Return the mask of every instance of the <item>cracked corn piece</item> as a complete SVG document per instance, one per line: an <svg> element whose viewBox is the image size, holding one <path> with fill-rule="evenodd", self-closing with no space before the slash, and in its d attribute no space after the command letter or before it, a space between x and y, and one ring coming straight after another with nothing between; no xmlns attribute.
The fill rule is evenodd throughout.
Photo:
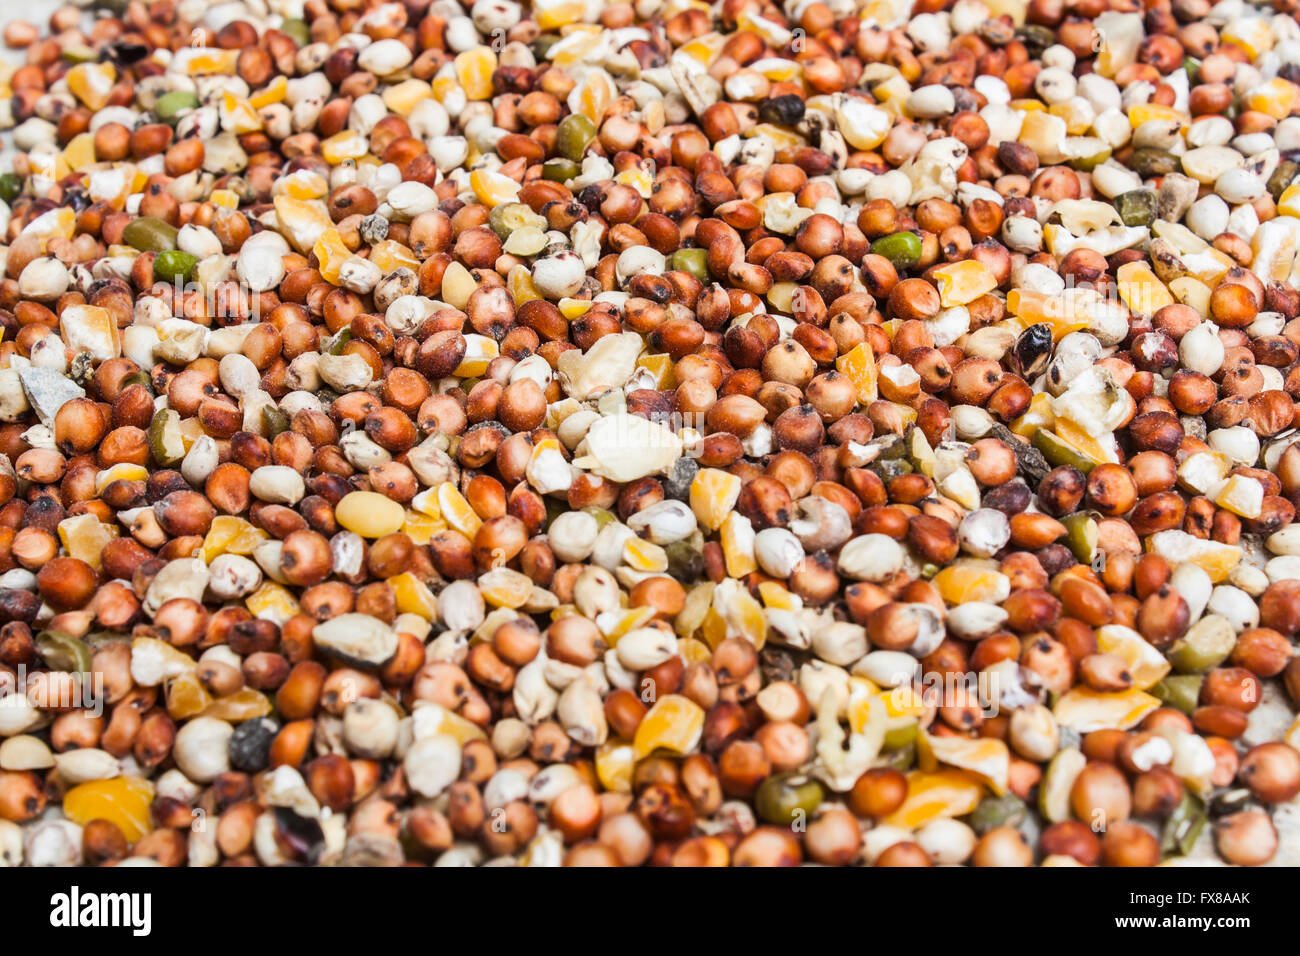
<svg viewBox="0 0 1300 956"><path fill-rule="evenodd" d="M658 750L666 750L682 756L696 749L704 729L705 712L698 704L686 697L676 694L669 694L659 698L648 711L637 726L633 742L634 755L638 761Z"/></svg>
<svg viewBox="0 0 1300 956"><path fill-rule="evenodd" d="M945 308L966 305L997 288L997 280L985 265L975 260L965 260L938 267L932 273L936 280L941 299L941 305Z"/></svg>
<svg viewBox="0 0 1300 956"><path fill-rule="evenodd" d="M119 776L111 779L90 781L73 787L63 795L62 805L64 815L74 823L84 827L94 820L104 820L114 824L128 841L134 842L152 830L150 808L154 798L155 788L148 780L133 776Z"/></svg>
<svg viewBox="0 0 1300 956"><path fill-rule="evenodd" d="M480 101L489 99L493 92L492 76L497 64L497 57L490 48L485 46L479 46L472 49L463 51L455 56L454 65L456 76L467 98L471 101Z"/></svg>
<svg viewBox="0 0 1300 956"><path fill-rule="evenodd" d="M741 491L742 483L738 477L719 469L706 468L699 471L692 482L690 490L690 505L701 525L712 532L718 530L734 507Z"/></svg>

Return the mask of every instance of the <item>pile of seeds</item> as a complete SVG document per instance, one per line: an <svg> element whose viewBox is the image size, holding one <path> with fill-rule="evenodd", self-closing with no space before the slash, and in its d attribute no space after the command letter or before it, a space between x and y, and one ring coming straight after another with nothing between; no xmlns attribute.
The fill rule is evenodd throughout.
<svg viewBox="0 0 1300 956"><path fill-rule="evenodd" d="M0 182L0 861L11 864L845 865L1151 865L1166 859L1277 862L1300 788L1300 665L1293 642L1300 627L1300 28L1295 0L784 0L464 0L103 1L2 30L27 61L2 78L0 121L19 152Z"/></svg>

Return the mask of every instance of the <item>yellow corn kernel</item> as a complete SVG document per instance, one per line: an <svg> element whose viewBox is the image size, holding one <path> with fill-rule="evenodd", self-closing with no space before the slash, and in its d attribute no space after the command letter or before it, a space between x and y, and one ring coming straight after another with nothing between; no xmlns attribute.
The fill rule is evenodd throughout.
<svg viewBox="0 0 1300 956"><path fill-rule="evenodd" d="M1192 563L1205 570L1215 584L1225 579L1232 568L1242 561L1243 552L1240 547L1197 538L1180 530L1173 529L1154 533L1146 541L1146 550L1161 555L1173 568L1182 563Z"/></svg>
<svg viewBox="0 0 1300 956"><path fill-rule="evenodd" d="M404 522L400 530L410 538L415 545L426 545L432 540L433 536L447 528L447 524L440 519L412 511L408 511Z"/></svg>
<svg viewBox="0 0 1300 956"><path fill-rule="evenodd" d="M567 101L571 111L584 115L599 127L606 113L618 93L611 77L601 69L593 69L570 93Z"/></svg>
<svg viewBox="0 0 1300 956"><path fill-rule="evenodd" d="M710 531L717 531L736 504L742 484L740 477L719 469L705 468L697 472L690 489L690 504L700 524Z"/></svg>
<svg viewBox="0 0 1300 956"><path fill-rule="evenodd" d="M614 793L630 794L632 790L632 777L636 761L635 748L630 742L616 738L611 738L597 748L595 759L595 768L597 776L605 790Z"/></svg>
<svg viewBox="0 0 1300 956"><path fill-rule="evenodd" d="M636 363L637 367L644 368L650 371L655 380L655 387L661 391L673 388L675 383L674 368L674 363L670 355L661 353L644 355L638 359Z"/></svg>
<svg viewBox="0 0 1300 956"><path fill-rule="evenodd" d="M454 61L454 70L461 87L470 101L481 101L490 99L493 94L492 78L497 66L496 54L488 46L479 46L458 54Z"/></svg>
<svg viewBox="0 0 1300 956"><path fill-rule="evenodd" d="M166 690L166 709L169 716L175 720L184 720L202 713L212 702L212 696L199 679L196 672L190 672L179 676L169 681Z"/></svg>
<svg viewBox="0 0 1300 956"><path fill-rule="evenodd" d="M499 567L482 574L478 580L478 586L486 602L494 608L519 608L527 602L532 593L534 586L532 580L520 572L504 567Z"/></svg>
<svg viewBox="0 0 1300 956"><path fill-rule="evenodd" d="M1181 123L1186 122L1187 116L1172 107L1149 103L1135 105L1128 110L1128 115L1132 128L1136 129L1144 123L1149 121L1156 120Z"/></svg>
<svg viewBox="0 0 1300 956"><path fill-rule="evenodd" d="M215 205L231 209L238 209L240 200L238 194L232 190L226 189L217 189L212 191L209 197L210 201Z"/></svg>
<svg viewBox="0 0 1300 956"><path fill-rule="evenodd" d="M1168 673L1172 665L1162 653L1131 628L1117 625L1106 625L1097 629L1097 642L1099 651L1117 655L1126 662L1135 687L1143 691L1155 684Z"/></svg>
<svg viewBox="0 0 1300 956"><path fill-rule="evenodd" d="M1300 182L1290 184L1281 194L1277 203L1277 210L1279 214L1294 217L1300 217Z"/></svg>
<svg viewBox="0 0 1300 956"><path fill-rule="evenodd" d="M500 355L498 343L492 338L475 334L466 334L466 351L465 356L459 366L454 370L454 374L461 378L469 378L482 376L493 359Z"/></svg>
<svg viewBox="0 0 1300 956"><path fill-rule="evenodd" d="M95 483L96 495L101 495L106 487L114 481L120 480L133 481L145 481L148 477L148 470L143 466L122 462L97 472Z"/></svg>
<svg viewBox="0 0 1300 956"><path fill-rule="evenodd" d="M967 771L952 769L931 772L913 771L907 774L907 797L899 808L879 822L884 824L915 830L937 819L962 816L974 810L984 795L984 786L977 776Z"/></svg>
<svg viewBox="0 0 1300 956"><path fill-rule="evenodd" d="M69 556L83 560L97 570L101 564L101 557L103 549L108 542L118 537L120 533L117 527L100 522L93 514L83 514L61 520L57 527L60 540Z"/></svg>
<svg viewBox="0 0 1300 956"><path fill-rule="evenodd" d="M87 132L79 134L72 139L64 149L62 155L63 160L71 171L79 172L96 163L96 157L93 144L94 134Z"/></svg>
<svg viewBox="0 0 1300 956"><path fill-rule="evenodd" d="M237 516L221 515L214 519L204 540L202 548L202 556L205 562L210 564L217 557L223 554L249 555L264 541L269 538L268 533Z"/></svg>
<svg viewBox="0 0 1300 956"><path fill-rule="evenodd" d="M526 302L541 299L542 297L533 284L531 274L525 265L515 265L508 274L506 286L517 308Z"/></svg>
<svg viewBox="0 0 1300 956"><path fill-rule="evenodd" d="M385 88L382 94L382 98L387 108L392 112L404 117L409 115L422 100L433 98L433 89L429 82L413 78Z"/></svg>
<svg viewBox="0 0 1300 956"><path fill-rule="evenodd" d="M412 573L407 571L386 580L395 593L397 612L414 614L428 621L436 619L437 607L436 599L428 587Z"/></svg>
<svg viewBox="0 0 1300 956"><path fill-rule="evenodd" d="M740 578L757 570L757 563L755 555L755 533L748 518L732 510L727 516L720 529L720 539L728 575L732 578Z"/></svg>
<svg viewBox="0 0 1300 956"><path fill-rule="evenodd" d="M1010 755L1006 744L1001 740L994 738L934 737L922 731L917 738L917 750L918 764L924 771L934 772L941 763L972 773L992 789L995 794L1000 795L1006 793L1010 766Z"/></svg>
<svg viewBox="0 0 1300 956"><path fill-rule="evenodd" d="M639 166L616 174L615 183L634 187L643 198L650 198L652 189L653 180L650 174Z"/></svg>
<svg viewBox="0 0 1300 956"><path fill-rule="evenodd" d="M764 581L758 584L759 594L766 608L775 610L798 611L802 609L803 603L801 598L776 581Z"/></svg>
<svg viewBox="0 0 1300 956"><path fill-rule="evenodd" d="M327 232L333 229L337 234L324 203L317 200L300 200L287 195L274 196L277 229L300 253L307 254ZM343 244L340 236L339 245Z"/></svg>
<svg viewBox="0 0 1300 956"><path fill-rule="evenodd" d="M836 359L836 370L852 379L856 390L859 404L866 406L878 399L878 373L873 351L867 343L863 342L855 346L848 352Z"/></svg>
<svg viewBox="0 0 1300 956"><path fill-rule="evenodd" d="M289 590L282 586L273 582L266 582L245 600L246 607L256 618L269 620L281 626L300 611L300 605Z"/></svg>
<svg viewBox="0 0 1300 956"><path fill-rule="evenodd" d="M295 200L312 200L324 198L329 193L329 185L325 177L311 170L300 169L277 179L272 189L273 195L286 195Z"/></svg>
<svg viewBox="0 0 1300 956"><path fill-rule="evenodd" d="M1250 519L1258 518L1262 512L1264 488L1258 480L1242 475L1231 475L1215 493L1213 497L1215 504L1243 518Z"/></svg>
<svg viewBox="0 0 1300 956"><path fill-rule="evenodd" d="M985 265L977 260L968 259L939 267L931 271L937 282L942 304L944 308L966 305L997 287L997 279Z"/></svg>
<svg viewBox="0 0 1300 956"><path fill-rule="evenodd" d="M618 639L631 631L648 623L655 616L655 609L651 606L640 607L607 612L599 614L596 622L610 646L616 646Z"/></svg>
<svg viewBox="0 0 1300 956"><path fill-rule="evenodd" d="M63 815L72 822L83 827L96 819L108 821L116 825L129 844L133 843L152 830L150 811L154 796L154 786L148 781L138 777L120 776L111 779L90 781L71 788L63 795L62 806Z"/></svg>
<svg viewBox="0 0 1300 956"><path fill-rule="evenodd" d="M1274 37L1268 18L1252 17L1236 17L1223 27L1220 34L1221 42L1231 43L1241 48L1253 60L1274 46Z"/></svg>
<svg viewBox="0 0 1300 956"><path fill-rule="evenodd" d="M384 275L388 275L400 268L406 268L417 272L421 263L412 250L396 240L384 239L372 245L369 259Z"/></svg>
<svg viewBox="0 0 1300 956"><path fill-rule="evenodd" d="M635 570L643 572L656 573L666 571L668 567L668 558L665 550L654 543L638 537L633 536L628 538L624 545L622 556L623 562Z"/></svg>
<svg viewBox="0 0 1300 956"><path fill-rule="evenodd" d="M1107 729L1128 730L1139 723L1162 703L1157 698L1138 689L1112 693L1096 691L1081 685L1068 691L1059 698L1053 710L1054 715L1061 726L1083 733Z"/></svg>
<svg viewBox="0 0 1300 956"><path fill-rule="evenodd" d="M1150 316L1163 307L1174 303L1174 298L1144 260L1122 264L1117 271L1117 285L1120 298L1131 311L1138 315Z"/></svg>
<svg viewBox="0 0 1300 956"><path fill-rule="evenodd" d="M1034 395L1025 414L1013 421L1009 427L1012 432L1027 440L1032 439L1034 433L1040 428L1051 428L1055 422L1055 418L1051 411L1050 395L1043 391Z"/></svg>
<svg viewBox="0 0 1300 956"><path fill-rule="evenodd" d="M762 606L739 581L728 577L718 584L713 593L713 611L720 617L725 629L725 636L743 636L761 650L766 640L767 624ZM711 633L706 619L706 638L716 647L712 637L716 636L716 629Z"/></svg>
<svg viewBox="0 0 1300 956"><path fill-rule="evenodd" d="M506 203L512 203L518 200L520 184L509 177L502 174L482 169L471 171L469 178L471 189L480 203L490 208Z"/></svg>
<svg viewBox="0 0 1300 956"><path fill-rule="evenodd" d="M950 565L936 574L932 582L946 603L953 606L976 601L999 603L1008 596L1010 588L1009 579L997 570L966 565Z"/></svg>
<svg viewBox="0 0 1300 956"><path fill-rule="evenodd" d="M320 147L322 158L331 165L338 165L348 160L354 160L366 155L368 148L368 141L356 131L346 129L321 142Z"/></svg>
<svg viewBox="0 0 1300 956"><path fill-rule="evenodd" d="M227 92L223 94L218 111L222 129L241 135L260 130L263 124L254 107L246 100Z"/></svg>
<svg viewBox="0 0 1300 956"><path fill-rule="evenodd" d="M248 102L256 110L260 110L270 105L284 101L287 94L287 77L278 74L271 82L261 89L252 93L249 98Z"/></svg>
<svg viewBox="0 0 1300 956"><path fill-rule="evenodd" d="M447 481L439 485L437 491L437 499L439 511L442 518L449 526L472 540L482 525L482 520L469 503L452 482Z"/></svg>
<svg viewBox="0 0 1300 956"><path fill-rule="evenodd" d="M1264 113L1278 120L1285 119L1300 103L1300 87L1280 77L1275 77L1250 92L1246 98L1246 104L1249 109Z"/></svg>
<svg viewBox="0 0 1300 956"><path fill-rule="evenodd" d="M680 695L670 694L659 698L645 715L637 728L633 743L635 760L641 760L656 750L663 749L681 755L687 754L698 745L703 729L705 714L701 707L688 698Z"/></svg>
<svg viewBox="0 0 1300 956"><path fill-rule="evenodd" d="M106 106L117 76L114 66L106 61L95 63L81 63L71 68L66 75L69 90L88 108L94 111L98 111Z"/></svg>
<svg viewBox="0 0 1300 956"><path fill-rule="evenodd" d="M569 297L562 297L556 305L567 320L572 321L586 314L591 308L593 304L591 300L577 299Z"/></svg>
<svg viewBox="0 0 1300 956"><path fill-rule="evenodd" d="M486 740L486 735L482 728L465 718L435 703L419 701L414 709L421 712L420 723L432 733L446 734L457 740L462 746L474 740ZM423 713L427 710L434 715L432 721Z"/></svg>
<svg viewBox="0 0 1300 956"><path fill-rule="evenodd" d="M556 31L561 27L581 20L585 11L585 4L578 0L536 0L533 5L533 15L539 27L544 31Z"/></svg>
<svg viewBox="0 0 1300 956"><path fill-rule="evenodd" d="M345 245L337 228L332 227L325 230L315 242L313 250L319 264L318 268L324 280L338 286L341 266L354 255Z"/></svg>
<svg viewBox="0 0 1300 956"><path fill-rule="evenodd" d="M205 48L196 51L191 55L187 55L184 64L185 71L189 76L212 75L234 75L240 50L236 49Z"/></svg>

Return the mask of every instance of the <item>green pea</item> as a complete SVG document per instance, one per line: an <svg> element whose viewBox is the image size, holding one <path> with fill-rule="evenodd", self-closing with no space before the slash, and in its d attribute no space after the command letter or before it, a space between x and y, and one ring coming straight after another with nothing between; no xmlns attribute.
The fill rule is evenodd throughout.
<svg viewBox="0 0 1300 956"><path fill-rule="evenodd" d="M1113 151L1107 147L1094 153L1069 159L1069 166L1077 171L1090 172L1110 158Z"/></svg>
<svg viewBox="0 0 1300 956"><path fill-rule="evenodd" d="M798 773L770 777L761 784L755 796L755 807L760 817L771 824L788 826L798 820L807 822L822 801L824 793L822 785L813 778Z"/></svg>
<svg viewBox="0 0 1300 956"><path fill-rule="evenodd" d="M98 60L98 55L95 51L88 47L80 45L73 45L63 49L61 53L61 58L66 62L77 64L94 62Z"/></svg>
<svg viewBox="0 0 1300 956"><path fill-rule="evenodd" d="M584 115L575 113L564 118L559 125L557 131L556 147L561 156L573 162L580 162L589 144L594 140L597 131L594 123Z"/></svg>
<svg viewBox="0 0 1300 956"><path fill-rule="evenodd" d="M262 417L267 437L272 439L279 434L288 430L290 426L289 416L282 410L269 404L262 406Z"/></svg>
<svg viewBox="0 0 1300 956"><path fill-rule="evenodd" d="M894 751L913 746L918 736L919 725L916 721L897 727L887 729L883 739L882 748L887 751Z"/></svg>
<svg viewBox="0 0 1300 956"><path fill-rule="evenodd" d="M1274 201L1278 200L1286 189L1300 174L1300 164L1292 160L1283 160L1278 166L1268 180L1267 188Z"/></svg>
<svg viewBox="0 0 1300 956"><path fill-rule="evenodd" d="M1164 853L1178 853L1186 856L1192 851L1207 821L1207 810L1203 801L1188 793L1184 793L1183 800L1168 818L1162 831L1161 848Z"/></svg>
<svg viewBox="0 0 1300 956"><path fill-rule="evenodd" d="M1156 219L1157 197L1153 190L1145 189L1138 189L1123 193L1115 198L1115 204L1125 226L1134 227L1148 226Z"/></svg>
<svg viewBox="0 0 1300 956"><path fill-rule="evenodd" d="M668 258L667 265L668 271L680 271L688 273L703 283L708 283L710 279L707 262L707 250L699 248L677 249Z"/></svg>
<svg viewBox="0 0 1300 956"><path fill-rule="evenodd" d="M916 265L922 255L922 242L920 236L913 232L905 231L878 238L871 243L869 252L886 258L899 271L909 269Z"/></svg>
<svg viewBox="0 0 1300 956"><path fill-rule="evenodd" d="M1094 558L1099 537L1099 528L1095 519L1084 513L1078 512L1061 519L1067 530L1066 543L1077 561L1084 564L1091 564Z"/></svg>
<svg viewBox="0 0 1300 956"><path fill-rule="evenodd" d="M173 409L165 408L155 413L146 433L151 458L163 467L171 467L180 463L185 455L185 446L180 426L181 422L179 414Z"/></svg>
<svg viewBox="0 0 1300 956"><path fill-rule="evenodd" d="M1000 826L1009 825L1017 828L1026 818L1027 808L1024 802L1013 794L1009 793L1000 797L990 796L983 799L967 818L968 823L976 833L981 835Z"/></svg>
<svg viewBox="0 0 1300 956"><path fill-rule="evenodd" d="M693 545L688 541L679 541L665 546L669 564L668 573L679 580L688 581L694 580L704 573L704 562L701 547Z"/></svg>
<svg viewBox="0 0 1300 956"><path fill-rule="evenodd" d="M593 516L597 521L598 529L602 529L614 519L614 515L606 509L594 505L590 505L581 509L585 512Z"/></svg>
<svg viewBox="0 0 1300 956"><path fill-rule="evenodd" d="M130 222L123 231L123 240L129 245L142 252L150 251L161 253L176 249L178 230L163 220L152 217L141 217Z"/></svg>
<svg viewBox="0 0 1300 956"><path fill-rule="evenodd" d="M1130 167L1142 177L1162 176L1177 171L1181 168L1181 160L1170 151L1147 147L1134 150L1129 163Z"/></svg>
<svg viewBox="0 0 1300 956"><path fill-rule="evenodd" d="M543 165L542 175L545 180L564 183L578 176L581 171L580 166L574 161L567 159L554 159L546 161Z"/></svg>
<svg viewBox="0 0 1300 956"><path fill-rule="evenodd" d="M50 670L80 673L90 672L92 656L86 645L80 640L58 631L47 630L39 633L35 639L36 650Z"/></svg>
<svg viewBox="0 0 1300 956"><path fill-rule="evenodd" d="M1212 616L1203 619L1195 625L1167 651L1166 655L1177 671L1184 674L1203 673L1217 667L1229 656L1236 644L1236 635L1231 626L1225 620Z"/></svg>
<svg viewBox="0 0 1300 956"><path fill-rule="evenodd" d="M194 255L178 250L169 250L161 253L154 262L154 276L156 280L170 282L184 282L188 281L192 271L198 260Z"/></svg>
<svg viewBox="0 0 1300 956"><path fill-rule="evenodd" d="M193 109L199 105L197 97L193 92L182 90L175 90L162 95L155 104L154 111L160 120L170 123L177 119L183 111Z"/></svg>
<svg viewBox="0 0 1300 956"><path fill-rule="evenodd" d="M124 389L137 384L143 386L152 393L154 390L152 377L146 372L141 370L131 373L123 378L121 384L121 388Z"/></svg>
<svg viewBox="0 0 1300 956"><path fill-rule="evenodd" d="M280 27L281 32L292 38L299 47L306 46L310 41L310 30L307 23L301 19L291 18L283 21Z"/></svg>
<svg viewBox="0 0 1300 956"><path fill-rule="evenodd" d="M1068 465L1076 468L1086 475L1092 470L1096 463L1081 453L1054 433L1045 428L1038 428L1031 441L1033 447L1039 450L1050 465L1054 467Z"/></svg>
<svg viewBox="0 0 1300 956"><path fill-rule="evenodd" d="M1200 691L1204 677L1200 674L1190 674L1186 675L1168 675L1150 688L1149 692L1163 703L1182 711L1190 716L1198 706Z"/></svg>
<svg viewBox="0 0 1300 956"><path fill-rule="evenodd" d="M351 340L352 336L350 328L345 327L335 335L325 340L323 351L332 355L341 355L343 349L347 342Z"/></svg>
<svg viewBox="0 0 1300 956"><path fill-rule="evenodd" d="M23 183L22 178L15 173L11 172L0 174L0 199L7 203L12 203L20 193L22 188Z"/></svg>

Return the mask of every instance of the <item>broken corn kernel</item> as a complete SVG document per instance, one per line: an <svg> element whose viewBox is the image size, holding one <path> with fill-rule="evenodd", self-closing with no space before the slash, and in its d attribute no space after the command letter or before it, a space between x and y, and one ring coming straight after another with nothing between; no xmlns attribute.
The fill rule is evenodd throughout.
<svg viewBox="0 0 1300 956"><path fill-rule="evenodd" d="M1121 299L1130 310L1136 314L1150 316L1163 307L1174 303L1174 299L1166 287L1157 277L1145 261L1135 261L1122 264L1117 271L1117 288Z"/></svg>
<svg viewBox="0 0 1300 956"><path fill-rule="evenodd" d="M493 93L492 77L497 65L496 54L488 46L478 46L458 54L454 61L454 69L461 87L470 101L480 101L490 99Z"/></svg>
<svg viewBox="0 0 1300 956"><path fill-rule="evenodd" d="M964 565L951 565L938 572L931 582L938 590L946 603L953 606L974 601L1001 603L1010 593L1010 580L998 570Z"/></svg>
<svg viewBox="0 0 1300 956"><path fill-rule="evenodd" d="M852 379L856 390L859 404L866 406L878 399L878 373L873 351L867 343L863 342L855 346L848 352L836 358L836 370Z"/></svg>
<svg viewBox="0 0 1300 956"><path fill-rule="evenodd" d="M320 147L321 155L329 165L338 165L350 159L358 159L368 152L368 141L354 130L345 129L321 142Z"/></svg>
<svg viewBox="0 0 1300 956"><path fill-rule="evenodd" d="M630 794L632 790L632 780L636 759L635 747L630 742L616 738L611 738L597 748L595 759L595 767L597 776L605 790L614 793Z"/></svg>
<svg viewBox="0 0 1300 956"><path fill-rule="evenodd" d="M428 587L412 573L408 571L390 578L386 581L395 593L397 612L414 614L428 621L435 621L437 610L436 598Z"/></svg>
<svg viewBox="0 0 1300 956"><path fill-rule="evenodd" d="M517 202L520 184L509 177L502 174L482 169L471 171L469 178L471 189L480 203L490 208L506 203Z"/></svg>
<svg viewBox="0 0 1300 956"><path fill-rule="evenodd" d="M300 605L287 588L273 582L267 582L245 599L246 608L257 618L268 620L281 626L300 611Z"/></svg>
<svg viewBox="0 0 1300 956"><path fill-rule="evenodd" d="M949 769L931 772L913 771L907 774L907 796L899 808L879 822L884 824L915 830L937 819L962 816L974 810L984 794L984 786L976 775L963 770Z"/></svg>
<svg viewBox="0 0 1300 956"><path fill-rule="evenodd" d="M499 355L499 346L495 340L486 336L475 334L465 334L466 352L463 359L453 373L459 378L471 378L483 375L491 361Z"/></svg>
<svg viewBox="0 0 1300 956"><path fill-rule="evenodd" d="M70 556L84 561L97 570L101 567L102 550L108 543L120 535L117 527L102 523L92 514L83 514L65 519L57 525L59 539Z"/></svg>
<svg viewBox="0 0 1300 956"><path fill-rule="evenodd" d="M755 555L755 534L750 519L732 510L727 516L720 529L720 539L728 575L732 578L741 578L757 570L757 563Z"/></svg>
<svg viewBox="0 0 1300 956"><path fill-rule="evenodd" d="M633 746L635 759L639 761L660 748L681 755L687 754L697 746L703 731L705 712L698 704L686 697L674 694L660 697L645 715L638 726L634 737Z"/></svg>
<svg viewBox="0 0 1300 956"><path fill-rule="evenodd" d="M214 519L204 540L202 548L202 555L205 562L210 563L222 554L250 555L258 545L269 538L268 533L237 516L221 515Z"/></svg>
<svg viewBox="0 0 1300 956"><path fill-rule="evenodd" d="M1100 692L1078 685L1062 695L1052 711L1060 726L1082 733L1110 729L1127 730L1138 724L1161 703L1157 698L1138 689L1112 693Z"/></svg>
<svg viewBox="0 0 1300 956"><path fill-rule="evenodd" d="M631 535L624 544L622 557L624 562L635 570L653 573L666 571L668 566L668 559L667 554L663 548L649 541Z"/></svg>
<svg viewBox="0 0 1300 956"><path fill-rule="evenodd" d="M941 300L941 305L945 308L966 305L983 295L997 288L997 279L985 265L977 260L969 259L936 268L932 272L937 284Z"/></svg>
<svg viewBox="0 0 1300 956"><path fill-rule="evenodd" d="M488 604L498 608L518 608L528 601L534 586L532 580L520 572L504 567L497 567L478 577L478 586Z"/></svg>
<svg viewBox="0 0 1300 956"><path fill-rule="evenodd" d="M483 521L452 482L444 482L437 488L437 500L439 513L444 521L451 527L473 540Z"/></svg>
<svg viewBox="0 0 1300 956"><path fill-rule="evenodd" d="M66 818L82 827L97 819L109 821L117 826L129 843L135 842L152 829L150 810L154 795L154 786L148 781L138 777L121 776L110 779L92 781L75 786L64 794L62 809Z"/></svg>
<svg viewBox="0 0 1300 956"><path fill-rule="evenodd" d="M1221 582L1242 559L1243 553L1240 547L1198 538L1176 528L1155 533L1145 540L1148 551L1158 554L1166 560L1172 568L1183 563L1193 563L1206 572L1214 583Z"/></svg>
<svg viewBox="0 0 1300 956"><path fill-rule="evenodd" d="M690 505L701 525L710 531L718 530L735 505L740 493L742 483L739 477L720 469L706 468L699 471L693 480L690 490Z"/></svg>
<svg viewBox="0 0 1300 956"><path fill-rule="evenodd" d="M93 111L101 110L106 106L117 76L114 66L106 61L96 63L81 63L71 68L66 75L69 90L87 107Z"/></svg>

